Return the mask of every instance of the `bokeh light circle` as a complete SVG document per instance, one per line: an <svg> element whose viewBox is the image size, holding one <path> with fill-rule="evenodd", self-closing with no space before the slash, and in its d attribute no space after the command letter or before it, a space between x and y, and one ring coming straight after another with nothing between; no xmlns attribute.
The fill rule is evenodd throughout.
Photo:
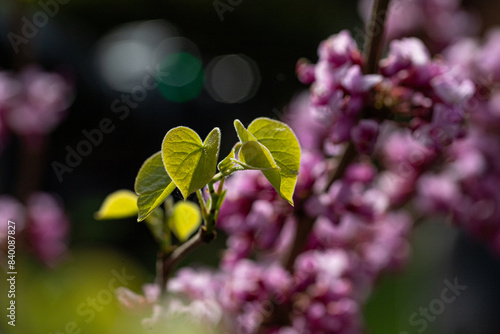
<svg viewBox="0 0 500 334"><path fill-rule="evenodd" d="M203 87L204 79L204 73L201 61L195 56L187 52L178 52L166 56L159 65L157 76L158 87L162 95L170 101L179 102L186 102L195 98L199 95Z"/></svg>
<svg viewBox="0 0 500 334"><path fill-rule="evenodd" d="M217 101L225 103L241 103L253 97L259 88L261 79L259 70L257 64L251 59L244 55L231 54L218 57L212 60L207 67L206 73L207 77L205 86L209 94Z"/></svg>
<svg viewBox="0 0 500 334"><path fill-rule="evenodd" d="M158 20L148 21L133 22L118 27L102 37L96 45L95 54L95 62L101 78L107 86L113 90L121 92L128 92L136 86L141 85L150 68L154 67L157 47L166 40L177 37L178 33L176 29L166 21Z"/></svg>
<svg viewBox="0 0 500 334"><path fill-rule="evenodd" d="M98 42L96 49L96 62L101 77L108 87L115 91L132 94L135 102L141 102L146 99L149 90L155 89L156 85L149 84L149 78L154 77L159 91L163 97L170 101L179 102L185 102L196 98L202 90L205 76L198 47L191 41L179 35L176 29L167 22L159 20L130 23L119 27L110 32Z"/></svg>

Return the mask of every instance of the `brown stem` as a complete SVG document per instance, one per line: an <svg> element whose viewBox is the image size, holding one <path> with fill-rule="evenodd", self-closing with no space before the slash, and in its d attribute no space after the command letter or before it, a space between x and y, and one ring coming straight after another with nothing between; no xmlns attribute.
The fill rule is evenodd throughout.
<svg viewBox="0 0 500 334"><path fill-rule="evenodd" d="M170 276L176 265L190 253L201 245L211 242L216 236L216 232L210 234L206 232L205 226L202 226L197 233L186 242L182 244L172 252L167 254L163 253L159 254L157 262L157 282L160 286L161 290L161 295L165 296L167 283Z"/></svg>
<svg viewBox="0 0 500 334"><path fill-rule="evenodd" d="M293 246L285 262L285 268L288 272L292 273L294 264L297 257L303 250L305 248L308 237L314 225L315 219L305 214L302 208L299 208L299 212L297 212L297 224L294 239L292 244Z"/></svg>
<svg viewBox="0 0 500 334"><path fill-rule="evenodd" d="M366 27L366 34L368 38L366 38L363 52L366 58L366 61L364 69L364 74L377 73L378 69L378 64L381 54L383 46L386 16L387 16L390 0L375 0L370 20Z"/></svg>
<svg viewBox="0 0 500 334"><path fill-rule="evenodd" d="M363 70L365 74L377 73L378 69L378 65L382 51L384 39L385 23L390 0L375 0L372 11L370 21L367 25L366 30L366 38L363 52L366 58L366 62ZM357 157L357 152L353 143L349 142L337 167L327 187L328 189L334 182L342 177L350 163ZM360 116L363 117L366 112L362 112Z"/></svg>
<svg viewBox="0 0 500 334"><path fill-rule="evenodd" d="M336 168L334 173L329 182L326 189L327 189L336 181L342 178L348 166L354 161L358 154L356 149L353 143L349 142L346 147L340 160Z"/></svg>
<svg viewBox="0 0 500 334"><path fill-rule="evenodd" d="M186 242L182 244L171 252L167 253L160 251L158 255L157 264L157 282L160 286L162 296L166 294L167 283L172 271L179 262L188 254L201 245L211 242L216 236L215 226L218 213L218 207L219 197L221 196L224 180L224 176L219 173L209 182L207 186L209 190L210 198L210 207L207 208L201 189L196 192L202 212L205 224L199 229L197 233ZM217 193L214 188L214 183L219 180L220 182Z"/></svg>

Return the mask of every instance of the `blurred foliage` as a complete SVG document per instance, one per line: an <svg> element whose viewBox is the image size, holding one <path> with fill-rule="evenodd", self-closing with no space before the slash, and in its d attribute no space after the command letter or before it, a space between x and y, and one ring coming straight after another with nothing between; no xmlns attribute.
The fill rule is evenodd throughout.
<svg viewBox="0 0 500 334"><path fill-rule="evenodd" d="M16 307L16 327L7 326L5 321L0 322L1 333L57 333L58 330L64 333L66 326L72 327L73 321L82 332L93 333L140 333L140 319L126 315L122 311L118 305L112 287L126 286L134 291L139 292L147 276L143 267L130 259L109 249L85 249L74 249L70 260L55 270L43 268L24 256L17 256ZM3 307L7 302L7 295L3 293L0 296L0 303ZM6 281L1 279L0 286L0 291L7 291Z"/></svg>

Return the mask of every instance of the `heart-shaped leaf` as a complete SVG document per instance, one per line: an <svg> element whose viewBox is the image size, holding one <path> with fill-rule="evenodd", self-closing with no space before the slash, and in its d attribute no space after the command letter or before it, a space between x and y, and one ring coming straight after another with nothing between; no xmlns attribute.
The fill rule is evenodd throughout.
<svg viewBox="0 0 500 334"><path fill-rule="evenodd" d="M235 122L235 128L238 134L239 139L244 143L252 141L257 141L268 149L274 161L280 170L274 169L261 170L263 173L279 194L293 206L293 195L300 166L300 157L301 155L300 146L296 137L292 130L284 123L267 118L258 118L251 123L247 130L237 119Z"/></svg>
<svg viewBox="0 0 500 334"><path fill-rule="evenodd" d="M168 220L168 224L170 229L179 240L179 241L183 242L187 240L193 232L197 230L201 223L201 213L199 207L195 204L186 200L185 202L179 202L174 206L172 214Z"/></svg>
<svg viewBox="0 0 500 334"><path fill-rule="evenodd" d="M118 219L132 217L136 215L138 211L137 204L137 195L133 192L129 190L119 190L112 193L106 197L101 206L98 212L95 213L95 218L99 220L110 219Z"/></svg>
<svg viewBox="0 0 500 334"><path fill-rule="evenodd" d="M203 187L212 179L215 174L220 144L220 130L216 127L210 132L203 143L197 133L191 129L186 127L177 127L169 131L166 135L162 144L162 152L163 162L167 172L175 184L180 190L185 200L193 192Z"/></svg>
<svg viewBox="0 0 500 334"><path fill-rule="evenodd" d="M138 221L141 221L150 215L153 210L163 203L176 187L176 186L167 173L163 164L161 152L157 152L146 160L141 167L136 178L135 185L135 191L139 196L137 200L137 205L139 212Z"/></svg>
<svg viewBox="0 0 500 334"><path fill-rule="evenodd" d="M300 167L301 151L299 143L293 131L285 123L267 118L257 118L249 125L248 130L255 138L269 150L276 163L280 168L279 172L272 170L263 172L266 177L280 194L284 198L293 205L293 195Z"/></svg>

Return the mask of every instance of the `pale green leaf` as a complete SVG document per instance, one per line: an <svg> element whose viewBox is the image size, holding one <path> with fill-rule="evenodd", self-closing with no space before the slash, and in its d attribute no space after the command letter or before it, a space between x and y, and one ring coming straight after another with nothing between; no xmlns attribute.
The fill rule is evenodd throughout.
<svg viewBox="0 0 500 334"><path fill-rule="evenodd" d="M254 137L269 150L276 163L280 168L280 172L273 170L263 171L263 173L280 195L287 200L293 205L293 195L300 166L300 161L301 153L300 146L296 137L292 130L284 123L267 118L258 118L249 125L248 130Z"/></svg>
<svg viewBox="0 0 500 334"><path fill-rule="evenodd" d="M161 152L157 152L146 160L140 169L136 178L135 185L135 190L138 195L137 204L139 211L138 221L142 221L152 213L154 209L161 205L176 187L167 173L163 164Z"/></svg>
<svg viewBox="0 0 500 334"><path fill-rule="evenodd" d="M129 190L119 190L112 193L106 197L101 206L98 212L95 213L95 218L99 220L110 219L118 219L132 217L136 215L138 211L137 204L137 195L133 192Z"/></svg>
<svg viewBox="0 0 500 334"><path fill-rule="evenodd" d="M170 229L178 239L182 242L186 241L193 233L193 232L197 230L201 223L201 213L199 207L195 204L186 200L185 202L179 202L174 206L172 214L168 220L168 224Z"/></svg>
<svg viewBox="0 0 500 334"><path fill-rule="evenodd" d="M212 179L215 174L220 144L220 131L217 127L211 131L203 143L196 132L186 127L178 127L169 131L164 138L162 145L162 152L163 162L167 172L175 184L180 190L185 200L193 192L203 187Z"/></svg>
<svg viewBox="0 0 500 334"><path fill-rule="evenodd" d="M245 129L241 122L237 120L234 123L238 136L242 143L253 141L257 141L269 150L274 161L280 170L272 169L263 169L262 172L280 195L293 206L293 195L300 166L300 147L297 138L291 129L285 124L281 122L266 118L258 118L251 123L247 130Z"/></svg>

